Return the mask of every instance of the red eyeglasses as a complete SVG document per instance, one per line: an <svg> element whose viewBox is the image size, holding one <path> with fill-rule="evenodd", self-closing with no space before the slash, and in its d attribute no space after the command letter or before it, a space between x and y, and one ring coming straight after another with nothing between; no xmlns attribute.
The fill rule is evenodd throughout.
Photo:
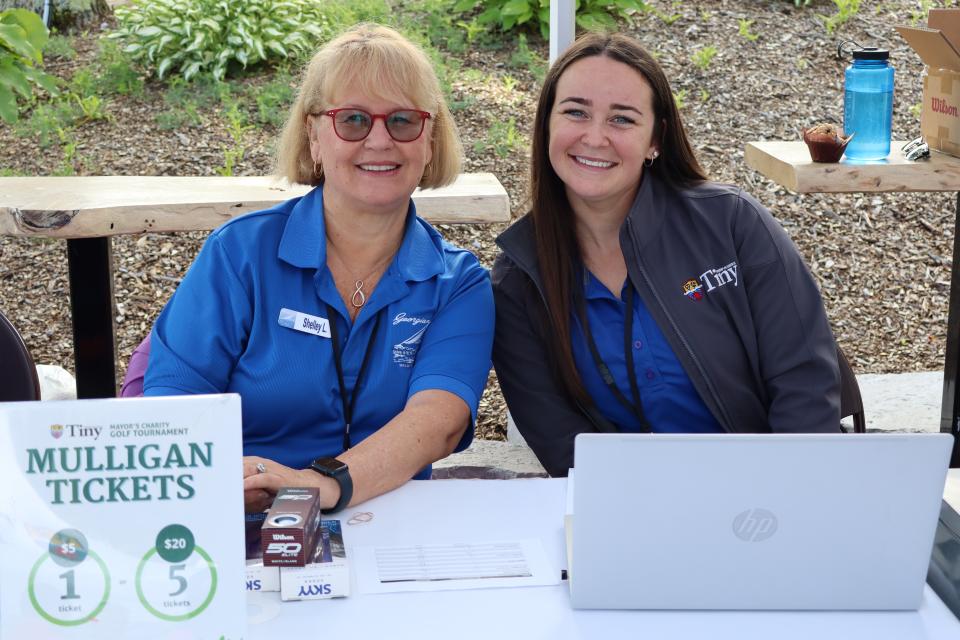
<svg viewBox="0 0 960 640"><path fill-rule="evenodd" d="M359 141L365 139L372 129L374 122L378 119L383 119L388 133L392 139L398 142L411 142L419 138L423 131L425 122L432 115L428 112L412 109L404 109L396 110L386 114L371 114L361 109L353 108L336 108L317 114L329 116L333 119L335 134L344 141Z"/></svg>

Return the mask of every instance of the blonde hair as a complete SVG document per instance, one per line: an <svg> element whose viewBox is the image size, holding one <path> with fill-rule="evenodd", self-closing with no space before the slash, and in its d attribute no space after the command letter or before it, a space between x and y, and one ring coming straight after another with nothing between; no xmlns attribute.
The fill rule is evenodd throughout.
<svg viewBox="0 0 960 640"><path fill-rule="evenodd" d="M451 184L460 172L461 146L456 128L440 88L439 82L431 64L423 50L392 29L377 24L361 24L353 27L319 49L307 65L299 91L280 138L276 159L276 173L290 182L315 185L323 182L323 177L316 177L309 144L306 118L330 108L331 102L337 91L347 87L371 96L386 97L403 96L414 102L410 106L431 112L432 133L431 137L432 159L425 169L419 184L421 188L435 188Z"/></svg>

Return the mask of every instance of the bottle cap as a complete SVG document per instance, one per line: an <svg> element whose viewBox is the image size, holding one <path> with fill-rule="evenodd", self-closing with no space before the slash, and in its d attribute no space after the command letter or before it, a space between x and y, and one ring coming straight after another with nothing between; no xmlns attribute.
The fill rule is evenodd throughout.
<svg viewBox="0 0 960 640"><path fill-rule="evenodd" d="M876 47L864 47L860 49L856 49L851 52L854 60L889 60L889 51L885 49L880 49Z"/></svg>
<svg viewBox="0 0 960 640"><path fill-rule="evenodd" d="M847 40L840 43L837 48L837 58L844 58L846 54L850 54L854 60L889 60L889 50L883 49L876 47L864 47L852 40Z"/></svg>

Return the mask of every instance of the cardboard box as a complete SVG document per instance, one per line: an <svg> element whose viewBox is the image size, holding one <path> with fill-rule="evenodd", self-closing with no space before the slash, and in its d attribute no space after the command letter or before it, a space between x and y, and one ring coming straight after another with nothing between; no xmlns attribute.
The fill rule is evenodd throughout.
<svg viewBox="0 0 960 640"><path fill-rule="evenodd" d="M311 562L304 567L284 567L280 569L280 587L281 599L285 601L334 598L348 596L350 591L350 575L342 533L340 520L322 520L321 525L321 534L317 542Z"/></svg>
<svg viewBox="0 0 960 640"><path fill-rule="evenodd" d="M279 592L280 586L279 567L264 567L262 562L261 529L266 517L266 512L245 514L245 528L246 562L245 582L247 591L270 591Z"/></svg>
<svg viewBox="0 0 960 640"><path fill-rule="evenodd" d="M280 567L264 567L261 560L248 560L246 566L245 582L247 591L265 591L276 592L280 591Z"/></svg>
<svg viewBox="0 0 960 640"><path fill-rule="evenodd" d="M261 528L261 540L263 564L266 567L294 566L299 567L306 565L312 556L319 533L321 518L319 491L315 488L298 488L284 487L279 490Z"/></svg>
<svg viewBox="0 0 960 640"><path fill-rule="evenodd" d="M923 79L923 96L921 116L921 134L931 148L956 156L960 156L960 9L931 9L928 16L928 28L900 26L895 28L920 57L926 66Z"/></svg>

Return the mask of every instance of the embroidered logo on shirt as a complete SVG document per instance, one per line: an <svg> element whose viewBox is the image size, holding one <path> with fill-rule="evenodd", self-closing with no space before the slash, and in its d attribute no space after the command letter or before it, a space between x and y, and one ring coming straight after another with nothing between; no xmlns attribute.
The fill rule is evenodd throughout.
<svg viewBox="0 0 960 640"><path fill-rule="evenodd" d="M413 366L418 351L424 334L429 326L431 321L423 318L409 317L403 312L396 315L393 321L394 326L404 323L410 323L415 327L420 324L424 325L409 337L401 342L394 345L392 351L394 363L404 368L408 368Z"/></svg>
<svg viewBox="0 0 960 640"><path fill-rule="evenodd" d="M700 274L699 279L691 278L684 282L682 286L683 294L695 302L701 300L705 294L728 284L738 285L738 264L734 261L723 266L709 269Z"/></svg>
<svg viewBox="0 0 960 640"><path fill-rule="evenodd" d="M706 286L708 292L732 282L736 288L738 285L738 264L734 261L728 264L718 268L708 269L700 275L700 279Z"/></svg>
<svg viewBox="0 0 960 640"><path fill-rule="evenodd" d="M299 312L285 308L282 308L278 318L278 325L288 328L322 337L330 338L331 336L329 321L328 319Z"/></svg>
<svg viewBox="0 0 960 640"><path fill-rule="evenodd" d="M702 286L698 280L692 278L683 283L682 287L684 295L694 301L698 301L702 299L703 296L702 291Z"/></svg>
<svg viewBox="0 0 960 640"><path fill-rule="evenodd" d="M399 312L394 318L392 322L393 326L405 323L410 323L415 327L422 324L427 326L432 321L429 319L409 316L404 312Z"/></svg>

